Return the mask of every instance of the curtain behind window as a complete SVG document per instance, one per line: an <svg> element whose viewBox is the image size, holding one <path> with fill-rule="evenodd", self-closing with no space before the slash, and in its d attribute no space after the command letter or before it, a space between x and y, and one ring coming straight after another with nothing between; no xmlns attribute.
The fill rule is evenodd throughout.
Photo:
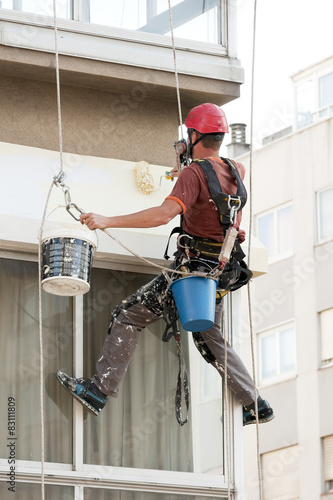
<svg viewBox="0 0 333 500"><path fill-rule="evenodd" d="M17 447L16 448L16 459L40 461L40 400L38 290L38 263L0 259L0 349L1 395L0 426L4 434L7 428L7 398L15 398ZM43 293L43 308L44 377L45 461L65 463L72 463L72 403L56 380L55 373L58 368L65 367L71 370L72 362L72 300L67 297L60 297ZM8 458L5 435L1 441L0 458Z"/></svg>
<svg viewBox="0 0 333 500"><path fill-rule="evenodd" d="M123 491L111 490L92 488L84 488L84 499L87 500L186 500L211 500L212 497L176 495L176 494L137 492ZM215 499L218 497L214 497Z"/></svg>
<svg viewBox="0 0 333 500"><path fill-rule="evenodd" d="M10 492L7 490L8 486L6 482L0 481L0 498L3 500L7 500L11 499L18 500L36 500L41 498L41 484L21 483L17 482L15 488L15 492ZM46 500L74 500L74 488L69 486L59 486L49 485L45 484L45 496Z"/></svg>
<svg viewBox="0 0 333 500"><path fill-rule="evenodd" d="M109 398L108 404L97 418L85 412L84 443L84 463L103 465L179 471L193 471L191 423L180 427L175 418L174 403L178 370L178 361L174 338L165 344L161 339L166 324L160 320L143 331L139 345L131 361L129 368L121 385L118 398ZM100 354L109 323L111 310L121 301L154 277L121 272L93 269L90 293L84 296L84 353L85 373L90 377L95 371L95 364ZM184 350L187 354L188 333L183 331L182 338Z"/></svg>

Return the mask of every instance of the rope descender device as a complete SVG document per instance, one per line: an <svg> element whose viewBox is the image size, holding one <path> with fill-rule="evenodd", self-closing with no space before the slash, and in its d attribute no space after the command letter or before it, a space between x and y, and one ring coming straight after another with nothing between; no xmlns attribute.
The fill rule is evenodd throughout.
<svg viewBox="0 0 333 500"><path fill-rule="evenodd" d="M230 259L231 253L234 247L235 242L238 232L235 226L236 225L237 213L241 205L241 201L239 196L229 195L228 200L228 207L230 210L230 227L226 230L221 250L218 258L219 264L218 266L221 272L223 272L224 268Z"/></svg>
<svg viewBox="0 0 333 500"><path fill-rule="evenodd" d="M182 139L174 143L174 147L176 152L176 156L177 170L180 171L186 166L187 166L189 161L188 154L188 148L187 143L185 139Z"/></svg>

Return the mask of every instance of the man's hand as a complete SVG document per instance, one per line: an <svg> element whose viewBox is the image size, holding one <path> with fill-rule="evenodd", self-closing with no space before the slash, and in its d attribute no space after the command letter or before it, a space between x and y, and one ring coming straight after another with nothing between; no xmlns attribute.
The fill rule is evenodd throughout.
<svg viewBox="0 0 333 500"><path fill-rule="evenodd" d="M180 173L181 173L177 168L173 168L172 170L167 172L167 175L172 178L179 177Z"/></svg>
<svg viewBox="0 0 333 500"><path fill-rule="evenodd" d="M86 225L90 230L101 229L106 229L108 226L108 222L109 218L98 214L90 213L85 213L80 216L80 223Z"/></svg>

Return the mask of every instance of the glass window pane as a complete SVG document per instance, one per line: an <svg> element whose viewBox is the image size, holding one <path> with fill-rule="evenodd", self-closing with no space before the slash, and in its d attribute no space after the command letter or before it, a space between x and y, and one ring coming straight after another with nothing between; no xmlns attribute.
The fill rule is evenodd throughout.
<svg viewBox="0 0 333 500"><path fill-rule="evenodd" d="M147 15L146 0L119 0L116 2L110 2L110 0L90 0L90 2L86 2L87 6L86 17L83 21L119 28L123 28L133 30L138 30L140 26L146 24Z"/></svg>
<svg viewBox="0 0 333 500"><path fill-rule="evenodd" d="M174 404L178 371L178 360L174 338L167 343L161 341L165 326L161 319L144 330L125 377L120 387L118 398L109 398L108 404L97 419L87 414L84 429L85 438L84 459L85 463L106 465L193 472L195 463L195 472L213 474L223 474L223 424L220 419L223 414L221 380L216 381L214 368L205 364L203 358L198 358L198 364L194 368L196 375L200 369L210 370L210 379L214 379L213 395L208 398L202 391L203 376L199 378L199 383L191 386L191 411L195 412L196 425L202 429L199 436L192 436L192 419L181 428L176 421ZM90 377L95 371L95 365L100 353L110 319L110 311L125 297L149 280L148 276L93 269L90 292L84 296L84 349L85 373ZM189 373L188 346L189 333L182 331L182 344ZM184 419L186 410L183 402L182 409ZM219 385L218 395L216 389Z"/></svg>
<svg viewBox="0 0 333 500"><path fill-rule="evenodd" d="M325 107L333 103L333 72L330 73L320 78L318 82L319 86L319 106L320 108Z"/></svg>
<svg viewBox="0 0 333 500"><path fill-rule="evenodd" d="M271 377L276 376L278 372L277 361L277 348L276 337L275 333L270 335L264 336L261 337L261 358L262 374L262 378L265 379Z"/></svg>
<svg viewBox="0 0 333 500"><path fill-rule="evenodd" d="M201 366L203 367L203 392L202 397L207 399L208 398L220 398L222 391L222 381L217 371L213 369L211 365L207 363L203 363Z"/></svg>
<svg viewBox="0 0 333 500"><path fill-rule="evenodd" d="M173 338L167 343L161 341L164 330L164 322L160 320L144 330L125 377L121 384L118 398L110 397L107 406L97 418L85 412L84 433L84 462L90 464L182 471L193 471L192 435L190 422L181 428L176 420L174 406L175 393L178 370L178 360L175 343ZM124 298L135 291L143 284L148 282L150 278L146 276L114 271L100 270L93 268L90 293L84 296L84 356L85 376L91 376L95 371L95 365L101 350L110 320L110 311ZM188 334L184 332L182 339L184 351L187 359L187 350Z"/></svg>
<svg viewBox="0 0 333 500"><path fill-rule="evenodd" d="M15 398L16 430L19 442L16 452L16 459L39 461L40 457L40 385L39 362L39 325L38 302L38 268L37 263L0 259L0 301L1 305L0 326L0 363L5 379L2 389L3 406L9 398ZM68 463L72 463L72 403L56 380L55 373L58 368L72 369L72 299L43 293L43 307L44 385L45 453L45 461ZM0 457L7 458L6 440L1 440ZM6 422L0 421L1 429L7 429ZM1 418L7 418L7 412L1 412Z"/></svg>
<svg viewBox="0 0 333 500"><path fill-rule="evenodd" d="M12 10L13 8L13 0L0 0L0 8L3 8Z"/></svg>
<svg viewBox="0 0 333 500"><path fill-rule="evenodd" d="M43 16L53 16L54 14L52 1L41 2L40 0L23 0L19 1L7 0L0 0L0 8L4 8L8 9L21 11L23 12L32 13ZM61 18L70 19L72 18L71 14L72 10L72 0L57 0L56 7L57 17Z"/></svg>
<svg viewBox="0 0 333 500"><path fill-rule="evenodd" d="M296 345L295 332L294 328L289 328L280 332L280 372L285 373L294 371L296 366Z"/></svg>
<svg viewBox="0 0 333 500"><path fill-rule="evenodd" d="M259 234L258 235L260 242L268 248L268 253L269 257L275 256L277 247L276 236L276 231L274 217L274 212L263 216L258 217L258 230Z"/></svg>
<svg viewBox="0 0 333 500"><path fill-rule="evenodd" d="M297 128L300 129L313 123L314 99L314 94L313 81L309 79L309 81L299 84L296 89L296 96L297 118Z"/></svg>
<svg viewBox="0 0 333 500"><path fill-rule="evenodd" d="M170 19L168 7L168 0L120 0L112 3L108 0L91 0L84 3L84 21L114 27L140 31L170 36ZM207 2L203 0L172 0L172 18L175 37L217 44L221 43L221 0L214 0Z"/></svg>
<svg viewBox="0 0 333 500"><path fill-rule="evenodd" d="M5 500L12 498L16 500L33 500L42 498L41 495L41 485L39 484L23 483L16 481L15 492L8 492L8 484L4 481L0 481L0 499ZM74 500L74 488L69 486L59 486L49 485L45 484L45 496L46 500Z"/></svg>
<svg viewBox="0 0 333 500"><path fill-rule="evenodd" d="M333 337L332 333L333 327L333 308L330 308L319 313L320 329L321 351L321 361L333 361Z"/></svg>
<svg viewBox="0 0 333 500"><path fill-rule="evenodd" d="M196 41L207 42L217 44L221 43L220 28L220 22L218 22L220 18L220 2L219 5L206 12L202 11L202 13L178 27L174 28L174 36L177 37L187 39L194 39L194 32ZM170 30L167 34L171 35ZM204 7L202 7L203 11Z"/></svg>
<svg viewBox="0 0 333 500"><path fill-rule="evenodd" d="M284 253L292 251L293 247L293 208L291 205L278 210L278 248L279 254L284 254Z"/></svg>
<svg viewBox="0 0 333 500"><path fill-rule="evenodd" d="M211 500L212 497L194 496L171 494L160 493L134 492L129 492L117 490L111 490L96 488L84 488L84 500L185 500Z"/></svg>
<svg viewBox="0 0 333 500"><path fill-rule="evenodd" d="M319 198L319 229L320 227L319 236L320 239L326 239L333 236L333 188L323 191L318 194Z"/></svg>

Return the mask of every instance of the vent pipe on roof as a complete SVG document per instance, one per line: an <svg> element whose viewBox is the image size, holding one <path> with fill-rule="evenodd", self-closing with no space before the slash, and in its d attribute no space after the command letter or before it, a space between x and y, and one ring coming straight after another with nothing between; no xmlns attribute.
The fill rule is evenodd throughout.
<svg viewBox="0 0 333 500"><path fill-rule="evenodd" d="M231 159L249 152L250 144L246 143L246 124L242 123L235 123L229 125L231 130L231 143L227 145L228 155Z"/></svg>

